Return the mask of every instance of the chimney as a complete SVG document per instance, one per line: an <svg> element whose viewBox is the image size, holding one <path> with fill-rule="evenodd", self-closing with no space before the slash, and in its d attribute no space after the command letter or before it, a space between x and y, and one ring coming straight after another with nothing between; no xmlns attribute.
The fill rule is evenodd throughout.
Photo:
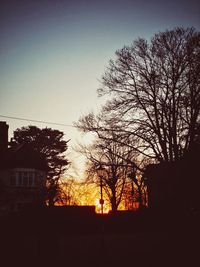
<svg viewBox="0 0 200 267"><path fill-rule="evenodd" d="M7 150L8 146L8 131L9 125L5 124L7 123L3 121L0 121L0 152L3 152Z"/></svg>

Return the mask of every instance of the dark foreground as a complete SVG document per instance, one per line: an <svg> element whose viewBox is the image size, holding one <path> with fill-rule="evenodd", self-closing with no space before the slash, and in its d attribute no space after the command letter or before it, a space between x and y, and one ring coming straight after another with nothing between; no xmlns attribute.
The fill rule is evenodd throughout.
<svg viewBox="0 0 200 267"><path fill-rule="evenodd" d="M53 213L29 212L5 218L1 220L1 266L53 266L57 267L64 266L123 266L137 266L141 267L156 266L200 266L200 236L199 232L200 222L200 218L199 213L170 214L154 214L147 211L137 213L124 213L109 215L85 214L66 215Z"/></svg>

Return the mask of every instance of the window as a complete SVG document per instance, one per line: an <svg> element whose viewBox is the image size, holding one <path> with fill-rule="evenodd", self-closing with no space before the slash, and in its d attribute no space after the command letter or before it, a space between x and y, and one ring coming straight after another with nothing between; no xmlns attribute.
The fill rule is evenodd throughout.
<svg viewBox="0 0 200 267"><path fill-rule="evenodd" d="M27 187L37 187L41 185L43 181L43 173L38 171L34 172L35 171L20 171L14 172L14 171L10 173L10 186Z"/></svg>
<svg viewBox="0 0 200 267"><path fill-rule="evenodd" d="M33 185L33 174L34 173L30 172L28 174L28 186L32 187Z"/></svg>
<svg viewBox="0 0 200 267"><path fill-rule="evenodd" d="M22 173L23 177L23 184L21 184L25 187L28 186L28 172L24 172Z"/></svg>
<svg viewBox="0 0 200 267"><path fill-rule="evenodd" d="M22 177L22 172L18 172L17 174L18 178L18 183L17 184L18 186L22 186L23 176Z"/></svg>

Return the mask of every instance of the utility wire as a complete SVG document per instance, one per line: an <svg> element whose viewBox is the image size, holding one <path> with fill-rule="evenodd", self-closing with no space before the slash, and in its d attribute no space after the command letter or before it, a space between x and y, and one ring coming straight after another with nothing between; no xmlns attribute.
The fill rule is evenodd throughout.
<svg viewBox="0 0 200 267"><path fill-rule="evenodd" d="M24 121L28 121L30 122L41 123L54 125L61 126L70 127L77 128L76 126L68 124L64 124L55 122L49 122L40 120L30 119L24 118L14 117L10 116L0 115L0 117L11 119L19 120Z"/></svg>

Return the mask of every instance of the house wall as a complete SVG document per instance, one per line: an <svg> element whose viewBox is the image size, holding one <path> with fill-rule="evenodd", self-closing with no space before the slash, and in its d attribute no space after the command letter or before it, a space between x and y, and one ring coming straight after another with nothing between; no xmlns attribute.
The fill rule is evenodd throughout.
<svg viewBox="0 0 200 267"><path fill-rule="evenodd" d="M12 168L14 169L0 170L0 178L3 183L5 186L18 187L41 187L45 186L46 180L46 173L43 171L35 169L27 168Z"/></svg>
<svg viewBox="0 0 200 267"><path fill-rule="evenodd" d="M46 180L46 173L40 170L27 168L13 168L15 169L0 170L0 179L2 187L2 192L0 201L1 209L5 210L16 211L26 206L43 205L44 203L44 192Z"/></svg>

